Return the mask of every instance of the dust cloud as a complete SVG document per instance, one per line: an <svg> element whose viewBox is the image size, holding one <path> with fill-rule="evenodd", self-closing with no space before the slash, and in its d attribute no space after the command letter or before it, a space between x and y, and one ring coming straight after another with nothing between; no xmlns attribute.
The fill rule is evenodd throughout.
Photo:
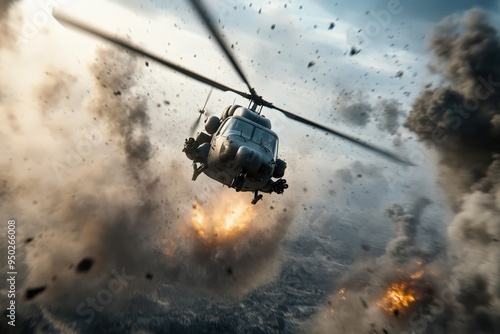
<svg viewBox="0 0 500 334"><path fill-rule="evenodd" d="M160 303L169 303L169 296L159 296L156 284L175 285L181 289L192 289L212 298L235 300L262 285L274 281L281 264L281 241L285 238L294 210L283 210L292 203L283 203L271 211L262 206L250 206L251 197L210 189L199 189L181 170L192 168L181 152L181 146L165 148L173 158L165 161L156 159L157 145L166 139L151 135L150 95L141 86L144 62L121 50L109 47L98 48L88 66L82 64L75 69L58 63L59 59L70 57L72 50L61 50L53 59L36 61L36 54L28 53L22 47L0 51L1 62L0 135L2 160L0 164L0 208L5 217L16 217L18 232L17 258L19 262L17 320L20 328L61 329L65 332L95 330L90 324L95 317L116 318L138 293ZM245 229L233 231L229 225L224 228L233 233L231 238L223 239L212 230L202 233L193 220L195 200L208 216L221 215L221 219L246 222ZM13 13L17 8L4 0L0 5L0 27L13 30L20 28L4 9ZM31 59L32 64L30 81L13 71L16 58ZM252 210L251 218L236 215L231 203L241 198L245 210ZM114 302L101 313L99 308L92 309L90 297ZM0 300L7 300L6 290L1 290ZM40 38L52 39L50 30ZM1 239L0 248L6 250L6 241ZM186 134L172 133L178 137Z"/></svg>

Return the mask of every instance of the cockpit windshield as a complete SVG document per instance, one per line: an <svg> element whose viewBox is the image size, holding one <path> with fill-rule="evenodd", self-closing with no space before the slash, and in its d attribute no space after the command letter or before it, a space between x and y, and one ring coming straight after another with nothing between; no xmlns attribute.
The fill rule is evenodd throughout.
<svg viewBox="0 0 500 334"><path fill-rule="evenodd" d="M233 135L237 135L258 144L269 150L274 156L277 152L278 141L275 135L240 119L231 118L228 122L222 129L221 134L224 134L226 136Z"/></svg>

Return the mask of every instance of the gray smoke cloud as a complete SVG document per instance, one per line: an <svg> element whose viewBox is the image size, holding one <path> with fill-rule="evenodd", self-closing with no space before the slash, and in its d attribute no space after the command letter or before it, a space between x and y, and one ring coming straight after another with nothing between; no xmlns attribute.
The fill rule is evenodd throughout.
<svg viewBox="0 0 500 334"><path fill-rule="evenodd" d="M436 56L436 62L432 65L432 69L446 78L448 84L432 89L426 89L414 102L413 109L404 125L417 134L420 140L440 153L441 178L449 196L451 196L456 208L460 205L463 195L478 187L484 190L488 187L486 173L499 152L500 117L498 112L500 77L500 66L497 61L500 47L497 31L489 24L485 13L478 10L469 11L463 21L453 16L436 28L434 35L430 42L430 47Z"/></svg>
<svg viewBox="0 0 500 334"><path fill-rule="evenodd" d="M382 99L372 104L363 93L354 91L346 92L344 89L336 100L334 109L338 112L342 119L351 125L362 127L364 127L373 119L378 129L391 135L395 135L400 127L400 123L399 119L402 114L400 109L401 105L396 99Z"/></svg>
<svg viewBox="0 0 500 334"><path fill-rule="evenodd" d="M98 49L88 68L70 69L40 62L34 70L32 80L13 77L9 69L9 61L15 61L17 49L0 53L4 66L0 75L0 86L5 88L0 103L0 129L1 153L4 158L0 164L0 208L5 217L15 217L18 225L17 329L71 332L93 332L105 322L120 319L120 313L139 295L160 306L171 302L172 296L159 295L157 285L176 286L180 292L192 289L212 298L234 300L275 279L281 264L281 244L293 219L293 210L286 210L292 203L275 204L272 211L266 206L251 206L249 196L240 204L233 192L208 189L201 190L183 173L190 163L181 165L176 161L183 159L180 147L165 147L166 151L181 159L157 160L155 148L166 139L152 135L148 95L141 86L144 63L124 52L113 48ZM89 298L113 301L102 311L91 311ZM195 199L205 215L204 225L195 220ZM17 28L2 11L0 22L12 29ZM7 301L7 289L1 288L0 300ZM6 253L7 243L4 237L0 241L0 249ZM231 234L228 220L240 229ZM219 230L220 219L225 219L225 229ZM0 8L7 9L10 2L2 2ZM183 138L184 133L172 133Z"/></svg>
<svg viewBox="0 0 500 334"><path fill-rule="evenodd" d="M385 254L372 263L355 265L339 284L337 290L314 321L311 328L320 334L334 331L358 333L500 333L500 282L499 278L500 232L500 181L499 110L500 94L498 90L500 83L500 41L497 31L488 21L487 14L477 9L472 9L462 18L455 16L446 19L436 27L430 40L429 47L435 56L435 61L429 66L434 74L442 76L445 80L440 87L428 88L418 96L404 125L416 134L421 142L438 153L439 165L439 181L450 204L454 216L448 226L446 243L422 243L425 239L420 236L423 209L430 203L424 199L418 200L409 210L394 204L387 211L396 228L397 236L387 244ZM394 309L388 298L392 286L399 292L410 292L415 298L406 309Z"/></svg>
<svg viewBox="0 0 500 334"><path fill-rule="evenodd" d="M383 99L378 103L378 108L380 115L378 118L377 127L380 130L388 133L391 135L395 135L400 126L399 119L402 113L400 109L401 104L397 100L393 99Z"/></svg>
<svg viewBox="0 0 500 334"><path fill-rule="evenodd" d="M350 124L362 127L366 126L370 120L372 112L372 107L366 100L362 93L354 91L348 92L342 91L339 97L337 98L335 110L339 111L342 118Z"/></svg>
<svg viewBox="0 0 500 334"><path fill-rule="evenodd" d="M452 274L450 280L458 303L449 326L457 333L495 333L500 331L500 289L499 271L500 233L500 203L499 199L500 151L500 94L499 90L500 82L500 42L497 30L489 23L487 15L482 11L475 9L468 12L463 18L451 17L437 27L430 41L430 47L437 59L431 68L448 81L442 86L422 92L414 103L412 111L404 125L416 133L421 141L439 153L440 180L456 214L449 226L450 260Z"/></svg>

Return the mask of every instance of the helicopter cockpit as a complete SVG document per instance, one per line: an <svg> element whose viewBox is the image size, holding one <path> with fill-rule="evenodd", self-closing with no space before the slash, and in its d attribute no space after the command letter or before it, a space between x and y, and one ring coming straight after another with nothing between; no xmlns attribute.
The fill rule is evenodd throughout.
<svg viewBox="0 0 500 334"><path fill-rule="evenodd" d="M228 137L236 135L242 138L246 141L250 141L262 147L270 153L275 159L278 151L278 138L273 133L266 129L255 125L238 116L229 118L221 128L217 135L220 136Z"/></svg>

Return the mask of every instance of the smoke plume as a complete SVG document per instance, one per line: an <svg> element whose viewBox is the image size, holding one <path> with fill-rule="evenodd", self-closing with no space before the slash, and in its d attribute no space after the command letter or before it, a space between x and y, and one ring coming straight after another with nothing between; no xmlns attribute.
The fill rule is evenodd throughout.
<svg viewBox="0 0 500 334"><path fill-rule="evenodd" d="M428 88L418 96L404 125L416 134L421 142L438 153L439 180L454 216L448 226L447 250L434 243L422 245L423 238L418 238L422 209L429 203L424 199L417 201L413 208L406 210L397 204L386 210L396 227L397 237L388 243L384 255L376 259L375 263L359 264L345 276L336 292L315 320L313 328L318 332L329 332L412 333L500 333L500 278L499 274L500 236L500 127L500 41L497 31L488 21L487 14L474 8L462 18L455 16L446 19L435 28L428 47L436 57L429 69L446 80L440 87Z"/></svg>
<svg viewBox="0 0 500 334"><path fill-rule="evenodd" d="M436 61L432 67L435 72L442 75L447 81L446 85L424 91L414 103L412 111L405 124L411 130L416 133L421 141L439 153L440 180L456 214L448 227L451 252L452 275L451 279L458 306L453 318L452 327L456 333L495 333L500 331L499 315L500 311L500 264L498 260L500 252L500 189L499 185L500 165L500 62L500 41L497 30L489 23L487 15L482 11L475 9L468 12L463 19L451 18L438 26L430 43L431 50L435 53Z"/></svg>
<svg viewBox="0 0 500 334"><path fill-rule="evenodd" d="M387 209L388 218L393 222L397 237L388 243L384 254L374 261L358 262L338 283L335 293L329 298L323 310L313 321L310 328L313 332L324 333L335 331L354 333L372 332L377 333L398 333L404 331L415 330L414 322L408 321L410 316L416 315L416 319L420 321L419 326L427 326L429 315L434 315L433 328L443 328L443 321L447 316L447 312L441 312L436 315L431 314L432 306L439 299L439 294L444 287L438 278L438 274L447 274L437 265L443 258L429 245L418 241L418 229L421 222L423 211L431 202L426 198L418 198L412 206L405 208L395 203Z"/></svg>

